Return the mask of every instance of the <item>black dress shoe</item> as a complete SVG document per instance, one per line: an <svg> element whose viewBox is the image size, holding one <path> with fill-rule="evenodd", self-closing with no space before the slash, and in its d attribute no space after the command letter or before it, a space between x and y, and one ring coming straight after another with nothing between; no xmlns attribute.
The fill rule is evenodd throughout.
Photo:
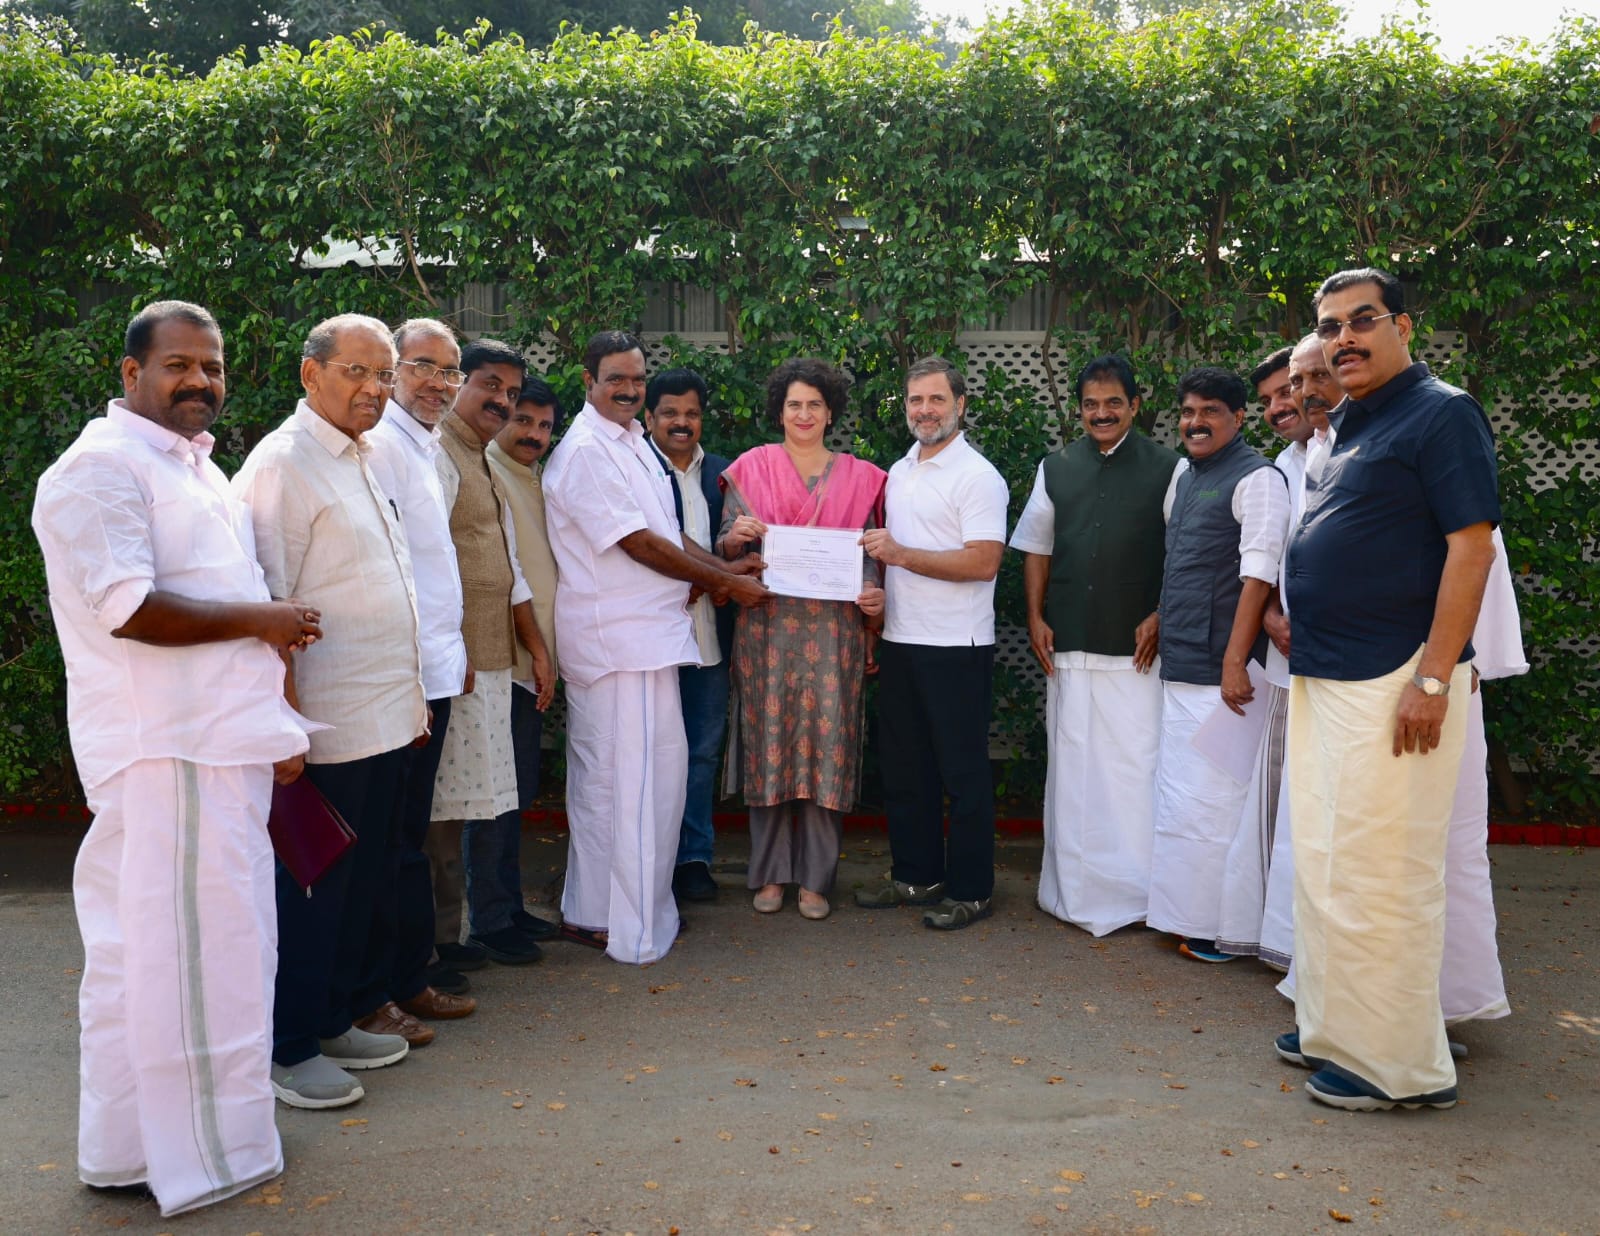
<svg viewBox="0 0 1600 1236"><path fill-rule="evenodd" d="M509 926L484 935L470 937L470 942L482 948L490 959L504 965L518 965L536 962L541 959L542 953L538 945L515 926Z"/></svg>
<svg viewBox="0 0 1600 1236"><path fill-rule="evenodd" d="M712 876L709 863L701 861L691 861L675 866L671 887L676 897L693 902L709 902L717 899L719 888Z"/></svg>
<svg viewBox="0 0 1600 1236"><path fill-rule="evenodd" d="M525 910L520 909L512 911L511 918L512 925L530 939L537 942L555 939L561 934L558 924L532 914Z"/></svg>
<svg viewBox="0 0 1600 1236"><path fill-rule="evenodd" d="M489 956L484 949L474 944L445 944L437 944L436 949L442 966L458 971L470 971L484 968L488 964Z"/></svg>
<svg viewBox="0 0 1600 1236"><path fill-rule="evenodd" d="M461 996L470 990L470 983L464 974L444 966L429 968L425 973L425 981L427 985L438 991Z"/></svg>

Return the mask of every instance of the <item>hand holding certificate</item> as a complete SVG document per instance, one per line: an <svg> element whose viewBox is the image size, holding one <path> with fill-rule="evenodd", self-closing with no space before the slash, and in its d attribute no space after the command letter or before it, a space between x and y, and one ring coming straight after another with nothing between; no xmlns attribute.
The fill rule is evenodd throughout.
<svg viewBox="0 0 1600 1236"><path fill-rule="evenodd" d="M806 526L767 525L762 551L765 567L763 579L768 589L777 594L792 597L855 603L862 590L863 562L859 531Z"/></svg>

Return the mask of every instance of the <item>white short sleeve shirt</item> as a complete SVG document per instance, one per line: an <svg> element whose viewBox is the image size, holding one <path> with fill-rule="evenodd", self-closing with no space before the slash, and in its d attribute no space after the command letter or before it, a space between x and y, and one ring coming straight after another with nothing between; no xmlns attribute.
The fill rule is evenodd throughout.
<svg viewBox="0 0 1600 1236"><path fill-rule="evenodd" d="M1008 490L1002 475L960 433L929 459L922 459L920 442L890 469L886 490L886 527L894 541L911 548L939 551L957 550L972 542L1006 543ZM995 639L994 598L995 580L951 581L932 579L896 565L885 570L886 609L884 639L898 643L935 646L991 646Z"/></svg>

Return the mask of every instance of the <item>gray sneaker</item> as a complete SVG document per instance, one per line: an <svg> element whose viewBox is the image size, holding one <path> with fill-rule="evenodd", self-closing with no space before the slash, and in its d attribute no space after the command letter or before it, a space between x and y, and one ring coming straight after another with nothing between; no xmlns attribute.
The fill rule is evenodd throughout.
<svg viewBox="0 0 1600 1236"><path fill-rule="evenodd" d="M364 1096L364 1090L359 1081L326 1057L319 1055L292 1066L282 1066L275 1062L271 1064L271 1086L276 1097L288 1106L309 1109L342 1107L356 1102Z"/></svg>
<svg viewBox="0 0 1600 1236"><path fill-rule="evenodd" d="M945 887L943 882L927 886L919 886L898 881L886 872L881 882L874 886L856 891L854 897L856 904L863 908L890 908L906 905L920 906L937 904L943 895Z"/></svg>
<svg viewBox="0 0 1600 1236"><path fill-rule="evenodd" d="M362 1070L379 1068L401 1061L409 1052L409 1044L402 1036L387 1034L374 1034L352 1026L344 1033L334 1038L319 1040L323 1055L334 1064L344 1069Z"/></svg>
<svg viewBox="0 0 1600 1236"><path fill-rule="evenodd" d="M959 901L946 898L938 906L925 912L923 916L924 926L942 930L954 930L963 928L980 919L992 915L992 898L968 901Z"/></svg>

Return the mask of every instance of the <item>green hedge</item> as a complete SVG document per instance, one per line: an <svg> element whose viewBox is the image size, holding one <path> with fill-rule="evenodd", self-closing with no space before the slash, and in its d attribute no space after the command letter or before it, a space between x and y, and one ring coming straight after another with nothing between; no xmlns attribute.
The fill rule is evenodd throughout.
<svg viewBox="0 0 1600 1236"><path fill-rule="evenodd" d="M1246 368L1272 341L1305 331L1310 290L1330 270L1370 261L1396 270L1421 292L1425 328L1461 330L1467 346L1446 376L1514 409L1524 436L1501 442L1507 537L1516 569L1532 580L1523 604L1536 670L1490 690L1492 729L1533 772L1542 811L1596 803L1590 757L1600 744L1595 553L1600 504L1593 465L1554 488L1530 488L1531 452L1594 450L1600 326L1600 29L1575 21L1548 47L1453 65L1411 30L1345 46L1303 31L1289 38L1268 4L1228 28L1181 16L1125 34L1064 8L992 25L953 63L919 43L836 36L822 45L763 35L736 49L701 44L688 23L651 37L570 35L543 49L467 35L425 47L399 38L277 50L252 66L226 61L201 80L62 55L23 31L0 44L0 410L8 430L0 447L0 782L8 792L65 775L59 666L28 517L34 478L115 390L120 331L133 305L169 295L205 302L224 323L231 362L228 453L235 457L291 406L304 320L354 308L392 320L437 309L469 284L504 283L512 292L505 321L462 323L519 342L554 336L568 357L591 329L638 322L650 287L682 282L714 292L725 306L732 356L694 354L722 393L717 439L732 447L756 440L759 381L777 359L803 350L837 358L856 373L862 451L884 463L905 449L897 396L905 363L991 321L1019 296L1046 288L1063 351L1055 386L1070 394L1070 368L1096 350L1127 348L1153 389L1149 406L1169 416L1176 373L1197 358ZM1051 425L1070 425L1071 409L991 372L977 435L1022 500ZM295 260L330 236L396 238L401 265L311 271ZM1042 769L1032 672L1002 681L1003 714L1022 743L1024 776ZM1002 573L1003 620L1021 621L1016 563ZM575 394L575 363L553 376Z"/></svg>

